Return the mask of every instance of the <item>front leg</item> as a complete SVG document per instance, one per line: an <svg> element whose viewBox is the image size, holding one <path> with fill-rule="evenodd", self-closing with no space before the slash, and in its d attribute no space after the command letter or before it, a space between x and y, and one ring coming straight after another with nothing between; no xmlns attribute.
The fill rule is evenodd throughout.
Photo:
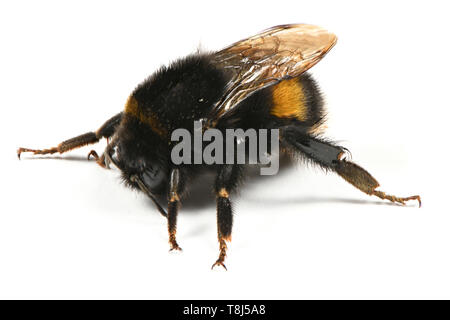
<svg viewBox="0 0 450 320"><path fill-rule="evenodd" d="M122 112L116 115L107 121L95 132L89 132L67 140L61 142L58 146L47 149L41 149L19 148L17 151L17 155L20 160L21 153L26 152L31 152L36 155L41 155L59 153L61 154L71 150L91 144L97 143L101 138L105 138L109 139L115 132L120 123L123 116ZM100 158L95 151L91 151L88 155L88 160L92 155L102 167L105 164L101 162Z"/></svg>
<svg viewBox="0 0 450 320"><path fill-rule="evenodd" d="M180 196L184 183L180 169L176 168L171 171L169 184L168 207L167 217L168 219L168 223L169 241L171 248L170 250L181 250L176 240L176 226L177 220L178 210L180 203Z"/></svg>
<svg viewBox="0 0 450 320"><path fill-rule="evenodd" d="M241 167L237 165L223 165L219 170L216 180L215 188L217 203L217 226L219 246L219 256L216 262L212 266L212 268L219 265L227 269L224 263L227 249L227 242L231 242L231 236L233 219L232 212L232 206L229 197L230 192L234 190L241 178Z"/></svg>

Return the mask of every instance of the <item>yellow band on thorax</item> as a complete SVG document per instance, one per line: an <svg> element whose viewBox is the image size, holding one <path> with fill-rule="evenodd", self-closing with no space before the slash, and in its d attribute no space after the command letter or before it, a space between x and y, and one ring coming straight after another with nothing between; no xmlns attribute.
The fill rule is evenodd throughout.
<svg viewBox="0 0 450 320"><path fill-rule="evenodd" d="M127 101L125 108L125 113L129 114L133 116L143 123L148 124L152 130L160 136L167 136L167 131L161 124L155 114L149 113L151 114L144 114L139 108L137 100L132 96L130 96Z"/></svg>

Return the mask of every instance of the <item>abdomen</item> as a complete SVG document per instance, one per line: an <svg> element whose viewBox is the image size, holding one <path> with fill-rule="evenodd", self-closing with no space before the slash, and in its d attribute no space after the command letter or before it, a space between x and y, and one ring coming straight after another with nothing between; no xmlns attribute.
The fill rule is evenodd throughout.
<svg viewBox="0 0 450 320"><path fill-rule="evenodd" d="M281 82L273 86L260 90L242 102L242 106L239 106L238 110L229 120L229 124L233 124L233 127L252 128L258 129L263 128L275 128L287 125L294 124L305 127L305 131L312 131L322 124L324 115L324 106L323 99L318 86L309 74L305 73L298 77L281 81Z"/></svg>

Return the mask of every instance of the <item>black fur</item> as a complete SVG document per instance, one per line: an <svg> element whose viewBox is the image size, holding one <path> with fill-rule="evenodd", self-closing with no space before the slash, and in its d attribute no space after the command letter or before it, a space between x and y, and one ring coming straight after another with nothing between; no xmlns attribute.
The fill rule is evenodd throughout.
<svg viewBox="0 0 450 320"><path fill-rule="evenodd" d="M154 114L161 124L170 132L177 128L183 128L192 129L194 120L197 120L206 116L210 111L212 104L221 98L228 80L223 72L214 67L211 63L211 56L207 54L198 54L189 56L174 63L168 67L163 67L136 88L132 95L137 101L140 109L146 114Z"/></svg>
<svg viewBox="0 0 450 320"><path fill-rule="evenodd" d="M325 121L325 115L324 100L320 89L318 85L314 79L307 73L303 73L298 79L302 86L306 101L308 112L307 119L303 126L310 128L319 125Z"/></svg>

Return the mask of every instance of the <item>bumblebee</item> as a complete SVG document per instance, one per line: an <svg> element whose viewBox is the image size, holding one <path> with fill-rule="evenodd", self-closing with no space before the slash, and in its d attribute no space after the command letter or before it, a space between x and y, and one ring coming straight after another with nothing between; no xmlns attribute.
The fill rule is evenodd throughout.
<svg viewBox="0 0 450 320"><path fill-rule="evenodd" d="M36 155L62 153L97 142L103 138L108 139L107 147L100 156L92 149L87 158L94 157L100 166L108 169L112 163L121 171L123 181L132 188L142 191L153 201L161 214L167 218L170 250L181 250L176 238L177 217L181 201L186 194L190 181L202 171L209 169L217 172L213 188L216 195L217 207L217 226L219 246L219 257L212 266L222 266L226 269L224 262L227 252L227 244L231 239L233 213L230 195L237 189L245 174L244 166L240 164L173 164L170 155L174 145L170 138L173 131L178 128L184 128L193 133L193 121L202 121L204 128L213 128L223 131L230 128L278 129L281 150L298 156L337 174L364 193L402 204L409 200L417 200L421 204L420 196L399 197L387 194L377 189L380 185L375 178L359 165L345 159L346 149L323 137L321 131L325 113L323 101L318 85L306 71L322 59L335 44L337 39L335 35L317 26L302 24L292 24L273 27L256 35L237 42L217 52L197 53L180 59L167 67L163 67L137 86L128 98L124 110L107 121L96 132L89 132L65 141L50 149L37 149L19 148L17 152L19 159L22 152L31 152ZM167 210L158 202L161 196L167 198Z"/></svg>

